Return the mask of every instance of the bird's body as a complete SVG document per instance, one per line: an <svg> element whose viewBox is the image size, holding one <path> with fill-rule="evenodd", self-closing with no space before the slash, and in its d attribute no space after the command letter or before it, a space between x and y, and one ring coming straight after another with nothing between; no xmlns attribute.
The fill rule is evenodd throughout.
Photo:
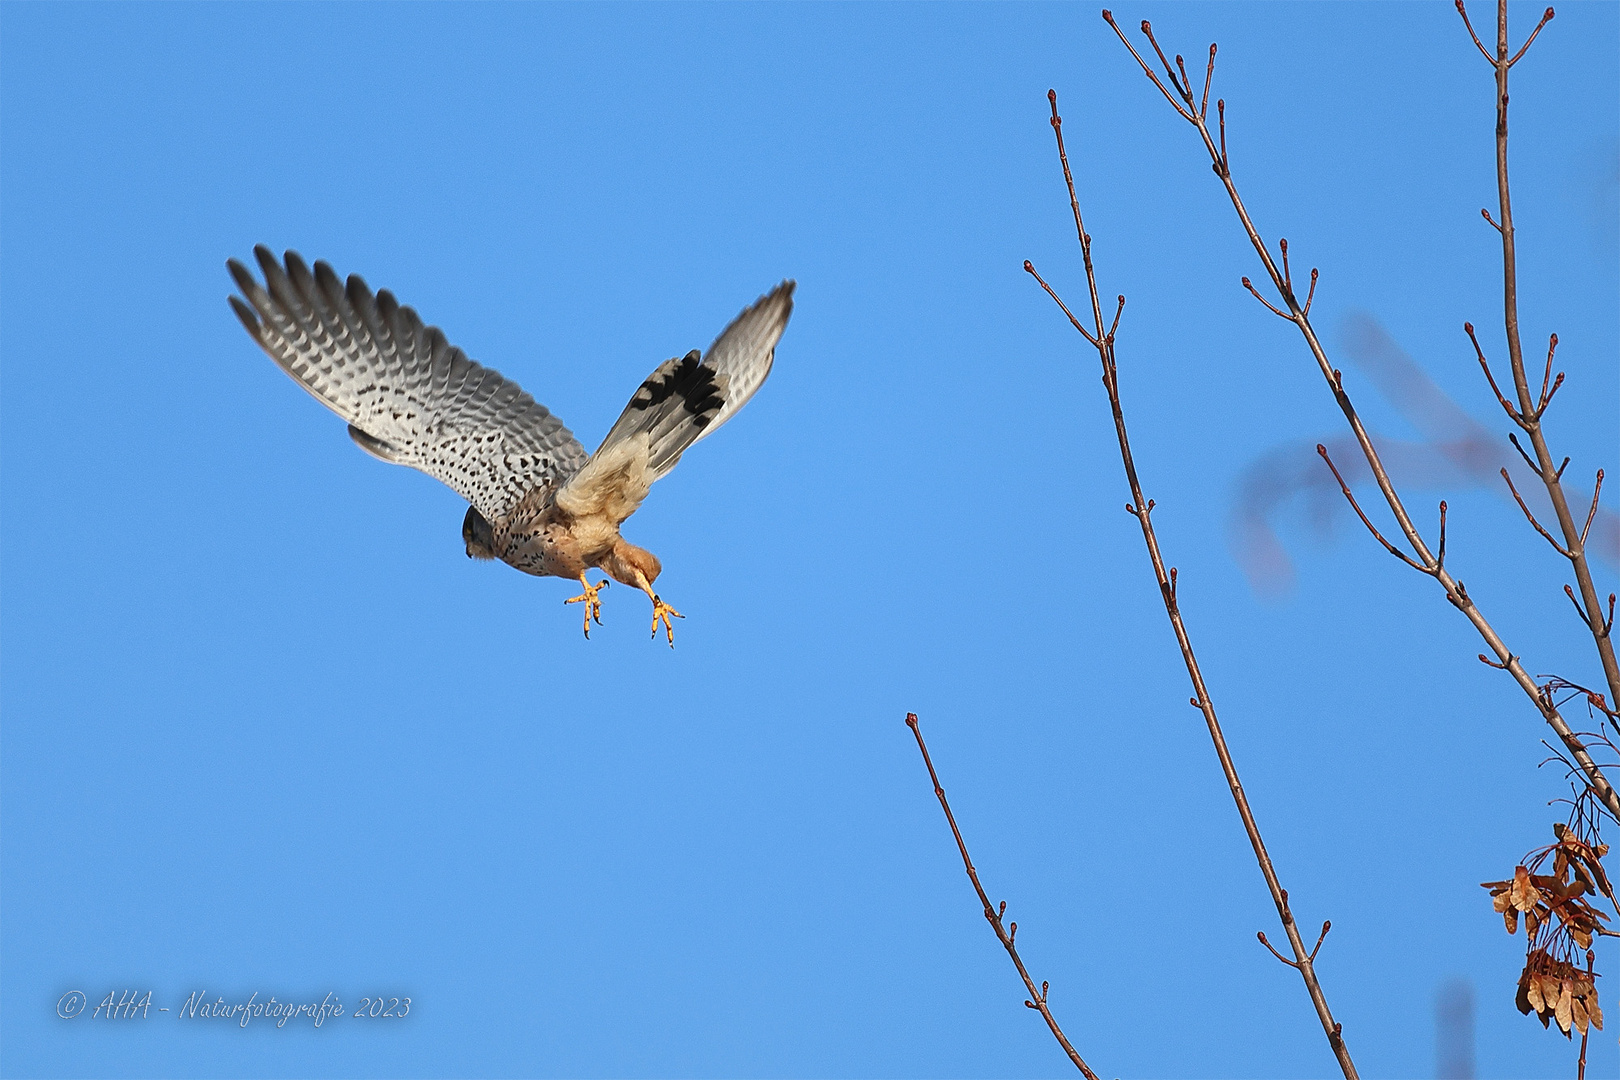
<svg viewBox="0 0 1620 1080"><path fill-rule="evenodd" d="M600 612L599 589L585 579L592 568L646 592L654 604L654 633L662 624L672 643L672 610L651 589L662 568L654 555L622 538L619 526L639 507L654 482L675 466L684 450L728 420L764 382L792 307L793 282L785 282L740 314L703 355L695 350L661 365L640 386L596 452L590 455L566 427L509 379L472 361L383 289L374 296L357 275L344 282L322 261L310 271L295 252L286 252L285 268L261 245L254 252L266 280L262 286L240 262L227 263L246 300L229 299L250 334L281 368L348 423L350 436L366 452L384 461L416 468L441 480L470 501L462 534L468 557L498 559L528 574L578 579L586 593L567 602L585 604L585 629Z"/></svg>

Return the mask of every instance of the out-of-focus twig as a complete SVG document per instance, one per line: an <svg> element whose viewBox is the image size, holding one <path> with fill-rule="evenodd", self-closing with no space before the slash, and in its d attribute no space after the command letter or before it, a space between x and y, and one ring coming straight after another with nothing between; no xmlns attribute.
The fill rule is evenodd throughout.
<svg viewBox="0 0 1620 1080"><path fill-rule="evenodd" d="M1116 310L1106 330L1091 251L1091 239L1084 226L1064 142L1055 91L1048 91L1052 124L1067 187L1089 290L1091 326L1083 324L1027 260L1023 266L1056 303L1078 332L1098 353L1102 368L1102 379L1110 404L1121 456L1132 500L1126 507L1139 523L1163 602L1195 691L1191 704L1202 712L1230 791L1291 946L1295 959L1277 958L1300 972L1332 1049L1347 1080L1356 1080L1357 1073L1342 1035L1342 1024L1334 1020L1314 968L1317 947L1307 950L1290 907L1288 891L1283 889L1250 807L1199 666L1177 600L1177 569L1166 568L1151 520L1154 501L1145 498L1134 463L1120 400L1115 352L1115 337L1126 297L1118 296ZM1207 86L1213 70L1214 52L1211 48L1203 104L1195 106L1184 68L1179 82L1173 72L1169 78L1183 89L1187 110L1182 114L1202 116L1207 109ZM1262 932L1260 942L1272 948ZM1322 937L1326 936L1329 924L1323 923Z"/></svg>
<svg viewBox="0 0 1620 1080"><path fill-rule="evenodd" d="M1017 923L1003 924L1006 902L1002 901L998 907L993 906L979 879L921 733L919 719L915 713L908 713L905 722L913 732L934 787L934 792L944 812L953 834L967 874L983 906L983 913L1012 960L1030 995L1025 1002L1026 1007L1039 1011L1052 1033L1071 1061L1088 1080L1099 1080L1074 1048L1049 1010L1047 999L1049 984L1043 981L1037 989L1015 946Z"/></svg>

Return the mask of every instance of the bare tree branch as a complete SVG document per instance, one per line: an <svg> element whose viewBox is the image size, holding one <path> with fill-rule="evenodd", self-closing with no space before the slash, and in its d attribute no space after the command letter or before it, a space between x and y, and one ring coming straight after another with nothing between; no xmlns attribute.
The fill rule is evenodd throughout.
<svg viewBox="0 0 1620 1080"><path fill-rule="evenodd" d="M1469 619L1504 669L1508 671L1559 738L1608 812L1620 820L1620 797L1583 742L1488 621L1462 584L1433 556L1409 516L1339 376L1326 355L1307 313L1292 300L1285 278L1254 225L1231 178L1223 139L1218 147L1203 117L1178 107L1176 112L1196 128L1245 232L1325 378L1402 533L1425 570L1441 584L1449 601ZM1589 591L1590 577L1551 457L1540 434L1518 350L1516 305L1509 305L1510 352L1520 404L1519 421L1532 436L1539 462L1530 462L1546 480L1570 551L1579 555L1576 574L1584 595ZM1505 0L1499 0L1499 58L1494 58L1480 45L1481 52L1498 68L1498 172L1504 222L1500 227L1505 251L1511 252L1512 232L1506 185L1506 57ZM1614 698L1620 699L1620 666L1614 665L1612 644L1594 630ZM1174 100L1144 62L1107 10L1102 15L1134 58L1174 106ZM1224 101L1217 101L1219 114L1224 124ZM1596 611L1594 588L1587 606ZM1515 293L1509 273L1508 295Z"/></svg>
<svg viewBox="0 0 1620 1080"><path fill-rule="evenodd" d="M1114 329L1105 333L1096 275L1066 153L1055 91L1048 91L1052 124L1076 223L1093 314L1093 332L1077 326L1098 354L1132 502L1127 507L1137 518L1164 605L1195 692L1192 702L1202 713L1230 791L1295 956L1294 961L1283 960L1299 970L1330 1045L1347 1080L1357 1080L1357 1073L1342 1035L1342 1025L1334 1020L1314 967L1314 951L1307 952L1291 910L1287 891L1282 887L1250 807L1197 660L1179 608L1175 570L1167 570L1151 520L1153 501L1144 496L1134 462L1119 394ZM1068 315L1068 309L1027 260L1024 266ZM1189 85L1182 92L1188 108L1182 114L1202 123L1201 111L1194 109ZM1125 298L1119 297L1121 311Z"/></svg>
<svg viewBox="0 0 1620 1080"><path fill-rule="evenodd" d="M1547 390L1545 375L1541 400L1535 403L1527 378L1520 339L1517 288L1516 247L1508 169L1508 70L1520 59L1555 12L1549 7L1521 49L1509 60L1506 0L1498 0L1497 53L1494 61L1496 92L1496 165L1503 267L1504 322L1510 364L1519 405L1520 423L1530 442L1564 539L1561 551L1571 562L1599 659L1604 671L1611 699L1620 701L1620 665L1610 635L1597 615L1601 608L1585 551L1585 529L1578 529L1561 483L1562 465L1555 469L1540 420L1556 389ZM1554 335L1550 340L1546 370L1550 373L1557 341ZM1458 10L1467 22L1464 0L1457 0Z"/></svg>
<svg viewBox="0 0 1620 1080"><path fill-rule="evenodd" d="M1025 1006L1039 1011L1052 1033L1071 1061L1088 1080L1099 1080L1074 1048L1050 1012L1047 1003L1049 984L1043 981L1038 991L1015 946L1017 923L1012 923L1010 932L1004 927L1005 900L997 907L993 906L979 879L920 731L919 719L915 713L908 713L905 722L914 735L933 784L935 794L943 809L959 850L967 874L983 906L983 913L1012 960L1030 995Z"/></svg>

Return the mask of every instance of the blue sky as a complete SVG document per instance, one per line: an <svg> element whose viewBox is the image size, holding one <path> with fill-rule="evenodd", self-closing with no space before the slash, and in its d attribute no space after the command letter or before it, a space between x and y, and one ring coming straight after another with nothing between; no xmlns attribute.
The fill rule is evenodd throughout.
<svg viewBox="0 0 1620 1080"><path fill-rule="evenodd" d="M1286 500L1272 522L1297 575L1292 590L1255 590L1229 537L1242 482L1259 462L1343 432L1302 344L1237 284L1258 268L1191 132L1157 96L1090 6L8 5L0 10L0 677L2 1068L16 1076L996 1076L1068 1071L982 919L902 718L917 710L986 884L1019 921L1025 955L1075 1044L1104 1075L1282 1077L1334 1071L1298 980L1253 940L1277 926L1187 687L1132 519L1094 358L1020 269L1028 257L1068 296L1084 289L1043 96L1057 88L1105 293L1130 296L1118 349L1137 460L1227 734L1300 921L1334 920L1319 971L1364 1075L1432 1076L1436 993L1452 978L1474 985L1480 1076L1570 1076L1575 1050L1511 1006L1521 956L1478 886L1548 839L1562 783L1539 762L1544 727L1432 584L1396 564L1345 516ZM228 309L224 261L262 242L365 275L552 407L591 447L660 360L706 344L736 311L783 276L800 285L773 377L746 410L660 484L625 532L664 561L660 592L685 614L674 651L647 640L645 600L611 588L601 629L584 642L568 584L465 559L458 530L465 503L434 480L371 460L248 341ZM1471 318L1500 356L1498 245L1477 208L1493 204L1491 77L1448 4L1118 7L1191 56L1218 40L1235 175L1261 228L1324 273L1315 311L1337 357L1356 318L1374 318L1462 410L1505 434L1459 326ZM1514 73L1513 163L1527 341L1557 330L1570 379L1549 423L1574 478L1617 465L1617 7L1569 4ZM1530 669L1598 679L1555 558L1495 488L1413 474L1407 495L1422 522L1451 500L1450 562ZM172 1011L194 990L233 1000L410 995L409 1018L273 1027L57 1018L60 994L144 988ZM1346 359L1347 384L1381 437L1417 439L1412 422ZM1592 1044L1594 1076L1619 1070L1612 1032Z"/></svg>

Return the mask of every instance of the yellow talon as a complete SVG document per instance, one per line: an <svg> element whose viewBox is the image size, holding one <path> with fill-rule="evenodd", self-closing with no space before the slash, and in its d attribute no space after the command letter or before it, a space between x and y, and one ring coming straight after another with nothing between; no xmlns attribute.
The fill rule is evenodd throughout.
<svg viewBox="0 0 1620 1080"><path fill-rule="evenodd" d="M670 646L673 649L673 626L670 618L685 618L682 614L675 610L655 594L652 597L653 602L652 637L655 639L661 622L664 626Z"/></svg>
<svg viewBox="0 0 1620 1080"><path fill-rule="evenodd" d="M601 626L599 592L611 583L606 579L594 586L590 585L582 571L579 577L580 582L585 591L582 595L565 600L565 605L576 603L585 603L583 627L585 637L589 639L589 628L593 618Z"/></svg>
<svg viewBox="0 0 1620 1080"><path fill-rule="evenodd" d="M668 605L654 592L646 575L638 569L636 575L639 586L651 599L653 604L652 636L655 640L661 622L665 629L670 646L673 649L673 629L672 618L685 618L682 614Z"/></svg>

